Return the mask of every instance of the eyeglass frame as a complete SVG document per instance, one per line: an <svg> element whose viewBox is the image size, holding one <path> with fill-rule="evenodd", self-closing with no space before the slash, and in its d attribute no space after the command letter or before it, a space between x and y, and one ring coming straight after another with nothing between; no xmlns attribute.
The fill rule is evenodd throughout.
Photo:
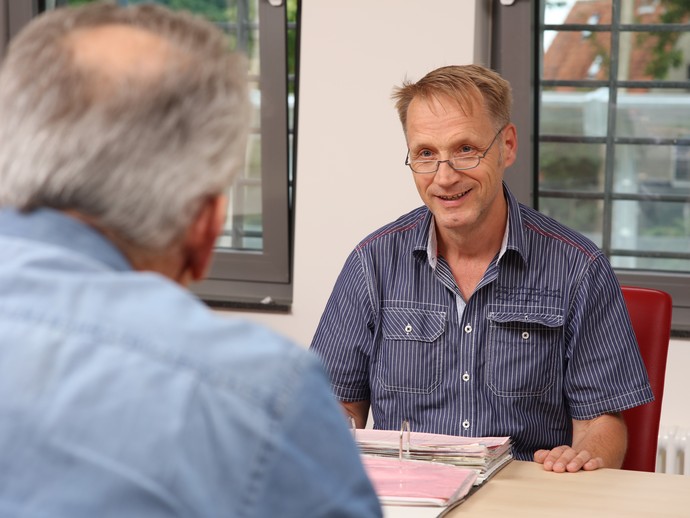
<svg viewBox="0 0 690 518"><path fill-rule="evenodd" d="M422 175L429 174L433 174L437 173L442 163L446 163L455 171L461 171L470 170L478 167L482 159L485 158L500 134L504 131L509 124L506 124L497 132L489 145L481 155L478 155L470 158L476 158L477 162L474 166L468 167L457 168L452 165L451 162L453 158L445 160L437 160L435 170L427 172L421 172L415 171L412 167L412 163L409 159L410 150L408 149L404 164L409 167L413 173ZM416 162L424 162L431 163L435 161L431 160L420 160Z"/></svg>

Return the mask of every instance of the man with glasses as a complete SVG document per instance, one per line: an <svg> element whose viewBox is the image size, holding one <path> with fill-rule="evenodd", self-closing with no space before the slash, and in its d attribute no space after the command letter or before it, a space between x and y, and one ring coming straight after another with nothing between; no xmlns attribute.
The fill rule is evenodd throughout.
<svg viewBox="0 0 690 518"><path fill-rule="evenodd" d="M540 462L545 469L562 472L621 466L626 448L626 428L620 412L653 399L618 283L605 255L588 239L515 200L503 181L504 170L515 162L518 145L515 127L510 120L512 98L509 84L495 72L477 65L442 67L414 83L407 82L393 93L408 146L406 160L424 205L367 236L351 253L337 281L311 344L330 372L333 389L359 428L365 426L370 408L376 429L399 429L406 420L413 431L469 436L512 436L515 458Z"/></svg>

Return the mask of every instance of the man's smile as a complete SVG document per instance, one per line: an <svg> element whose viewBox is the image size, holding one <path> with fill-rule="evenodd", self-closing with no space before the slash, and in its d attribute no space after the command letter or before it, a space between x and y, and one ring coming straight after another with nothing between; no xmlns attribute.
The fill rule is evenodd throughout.
<svg viewBox="0 0 690 518"><path fill-rule="evenodd" d="M471 189L469 189L461 193L453 195L437 195L437 197L443 200L448 201L453 201L461 198L471 191Z"/></svg>

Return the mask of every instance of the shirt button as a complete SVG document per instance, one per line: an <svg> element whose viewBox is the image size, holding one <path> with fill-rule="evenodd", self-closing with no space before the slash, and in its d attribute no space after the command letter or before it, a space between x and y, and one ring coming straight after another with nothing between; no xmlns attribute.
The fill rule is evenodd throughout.
<svg viewBox="0 0 690 518"><path fill-rule="evenodd" d="M469 373L465 372L462 376L462 380L466 382L470 380L470 376Z"/></svg>
<svg viewBox="0 0 690 518"><path fill-rule="evenodd" d="M472 326L470 324L466 324L465 328L464 326L464 331L467 333L471 333L472 331Z"/></svg>
<svg viewBox="0 0 690 518"><path fill-rule="evenodd" d="M470 424L469 420L464 420L462 423L462 427L467 430L470 426Z"/></svg>
<svg viewBox="0 0 690 518"><path fill-rule="evenodd" d="M522 334L522 338L525 340L529 339L530 335L529 332L525 331Z"/></svg>
<svg viewBox="0 0 690 518"><path fill-rule="evenodd" d="M412 329L412 326L409 324L407 324L404 329L407 334L411 333Z"/></svg>

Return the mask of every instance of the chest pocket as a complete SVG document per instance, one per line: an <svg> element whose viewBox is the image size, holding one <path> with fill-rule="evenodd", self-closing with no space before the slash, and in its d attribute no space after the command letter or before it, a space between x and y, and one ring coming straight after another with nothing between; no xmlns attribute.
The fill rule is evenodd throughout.
<svg viewBox="0 0 690 518"><path fill-rule="evenodd" d="M489 323L487 369L487 379L489 387L495 395L509 397L523 397L544 394L552 385L556 375L557 363L563 340L563 316L560 308L542 308L536 307L526 308L494 308L490 306L487 316Z"/></svg>
<svg viewBox="0 0 690 518"><path fill-rule="evenodd" d="M444 334L446 323L446 312L405 308L383 308L382 313L381 330L382 334L377 363L377 378L386 390L422 394L430 393L441 384L441 366L443 351Z"/></svg>

